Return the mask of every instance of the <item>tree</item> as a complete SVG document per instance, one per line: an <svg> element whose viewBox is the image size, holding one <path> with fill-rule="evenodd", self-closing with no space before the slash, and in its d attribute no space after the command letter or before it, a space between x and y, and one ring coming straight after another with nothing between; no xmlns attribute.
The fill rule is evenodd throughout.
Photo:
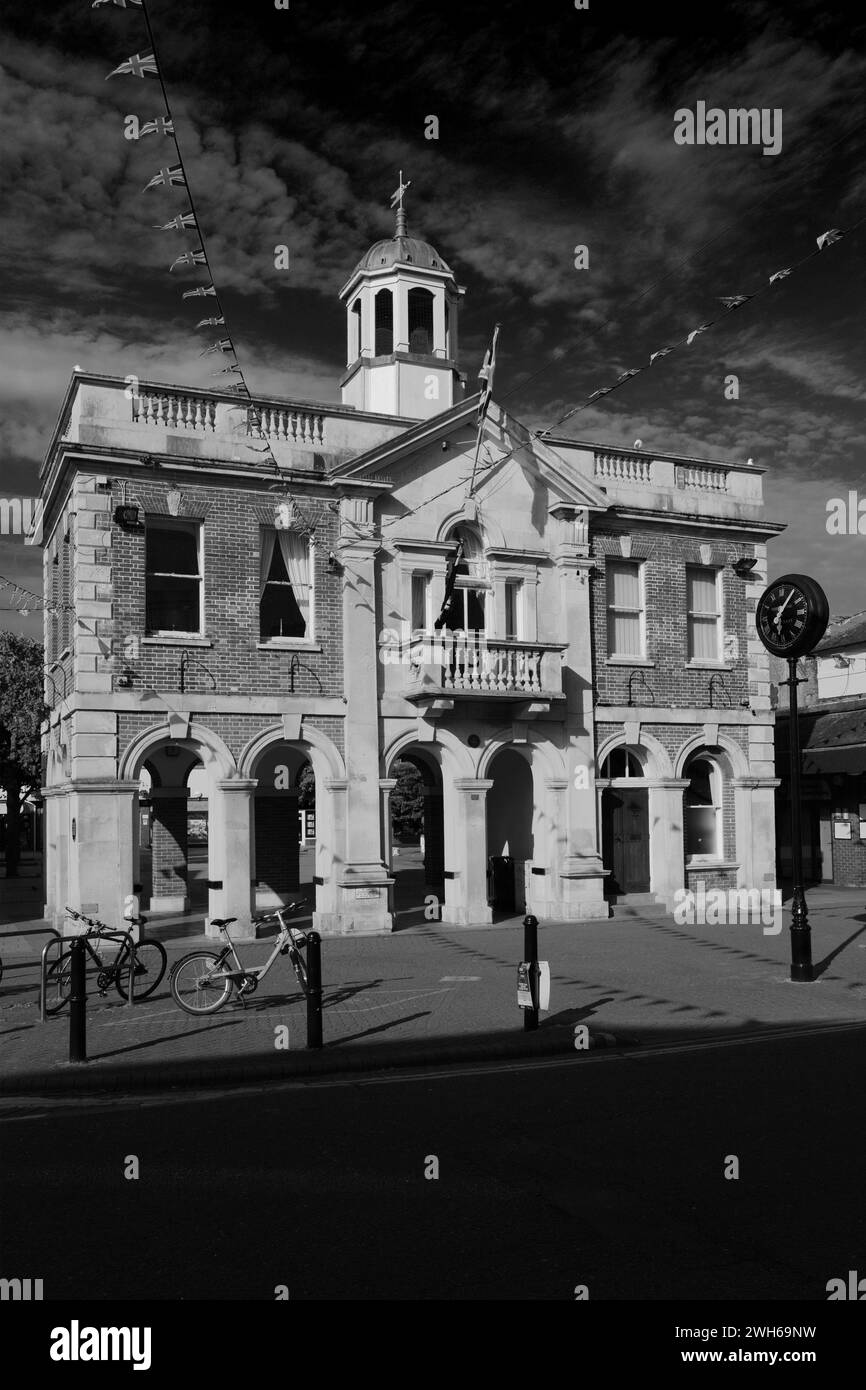
<svg viewBox="0 0 866 1390"><path fill-rule="evenodd" d="M391 793L391 812L393 833L402 842L417 843L424 827L424 783L422 774L412 762L401 760L395 764L396 785Z"/></svg>
<svg viewBox="0 0 866 1390"><path fill-rule="evenodd" d="M6 632L0 634L0 785L6 794L6 836L5 857L7 878L18 874L20 847L21 807L29 794L39 791L42 784L42 768L40 742L40 724L47 714L43 698L43 647L31 639Z"/></svg>
<svg viewBox="0 0 866 1390"><path fill-rule="evenodd" d="M315 810L315 778L312 766L308 761L302 768L297 779L297 785L299 789L299 808L303 810Z"/></svg>

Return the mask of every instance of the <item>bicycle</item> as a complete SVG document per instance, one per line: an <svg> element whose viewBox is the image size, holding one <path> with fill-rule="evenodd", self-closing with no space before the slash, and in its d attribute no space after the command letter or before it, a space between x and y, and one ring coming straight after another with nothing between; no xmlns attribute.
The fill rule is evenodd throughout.
<svg viewBox="0 0 866 1390"><path fill-rule="evenodd" d="M153 940L131 942L128 933L114 931L97 919L92 919L67 907L65 912L74 920L84 922L87 929L81 936L87 953L98 969L97 986L100 996L104 997L109 986L113 983L122 999L128 1001L129 959L131 949L133 958L133 995L135 1000L147 998L155 991L164 976L167 964L166 950L160 942ZM67 944L46 972L46 989L45 1012L54 1016L68 1002L71 992L72 947ZM112 938L118 941L117 953L113 961L107 963L89 941L91 937ZM147 918L130 919L130 926L145 926Z"/></svg>
<svg viewBox="0 0 866 1390"><path fill-rule="evenodd" d="M169 980L172 997L181 1009L195 1016L214 1013L226 1005L234 987L241 1005L246 1006L246 995L251 995L268 973L279 955L288 955L303 995L308 993L307 970L301 951L308 945L308 934L292 927L283 917L305 905L302 898L272 912L252 916L255 925L276 920L280 928L273 951L263 965L249 968L245 967L229 934L227 927L238 918L212 919L212 923L225 935L227 944L219 952L195 951L180 959L171 970ZM228 968L229 957L233 960L234 968Z"/></svg>

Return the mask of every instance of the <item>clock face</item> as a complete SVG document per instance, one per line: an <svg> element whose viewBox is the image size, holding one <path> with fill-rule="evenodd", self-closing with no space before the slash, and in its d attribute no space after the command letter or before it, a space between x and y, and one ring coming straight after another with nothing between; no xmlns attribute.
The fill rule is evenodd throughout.
<svg viewBox="0 0 866 1390"><path fill-rule="evenodd" d="M810 651L822 637L828 622L828 607L826 597L821 587L807 576L787 575L775 581L760 597L756 612L756 625L759 637L766 648L775 655L793 657Z"/></svg>

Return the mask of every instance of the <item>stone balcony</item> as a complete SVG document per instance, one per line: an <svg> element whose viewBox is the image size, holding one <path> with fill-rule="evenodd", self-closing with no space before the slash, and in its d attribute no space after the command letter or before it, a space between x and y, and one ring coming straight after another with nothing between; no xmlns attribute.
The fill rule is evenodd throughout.
<svg viewBox="0 0 866 1390"><path fill-rule="evenodd" d="M551 702L564 699L562 684L562 659L566 645L492 638L481 632L444 631L413 639L402 651L393 654L394 664L402 664L405 672L403 692L406 699L417 704L463 701L470 699L523 702L539 709L549 708Z"/></svg>

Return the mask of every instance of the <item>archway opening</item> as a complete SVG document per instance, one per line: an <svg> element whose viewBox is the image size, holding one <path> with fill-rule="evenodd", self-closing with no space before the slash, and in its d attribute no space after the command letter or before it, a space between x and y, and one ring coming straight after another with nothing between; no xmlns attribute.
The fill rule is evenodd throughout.
<svg viewBox="0 0 866 1390"><path fill-rule="evenodd" d="M488 900L496 920L512 916L524 910L526 901L526 877L534 857L534 787L531 767L522 754L512 748L503 748L492 759L488 773L494 784L487 795Z"/></svg>
<svg viewBox="0 0 866 1390"><path fill-rule="evenodd" d="M316 883L316 780L313 767L305 749L297 744L278 742L268 746L257 762L254 774L257 780L254 796L254 883L256 909L265 911L301 897L306 900L304 911L298 915L299 920L312 913L315 903Z"/></svg>
<svg viewBox="0 0 866 1390"><path fill-rule="evenodd" d="M149 752L140 770L138 799L140 899L142 910L165 915L201 914L207 911L209 801L207 777L202 760L195 749L168 740Z"/></svg>
<svg viewBox="0 0 866 1390"><path fill-rule="evenodd" d="M391 867L394 877L394 918L396 931L439 919L439 910L444 900L444 815L441 771L435 761L420 751L410 749L394 762L391 773L397 784L390 794Z"/></svg>

